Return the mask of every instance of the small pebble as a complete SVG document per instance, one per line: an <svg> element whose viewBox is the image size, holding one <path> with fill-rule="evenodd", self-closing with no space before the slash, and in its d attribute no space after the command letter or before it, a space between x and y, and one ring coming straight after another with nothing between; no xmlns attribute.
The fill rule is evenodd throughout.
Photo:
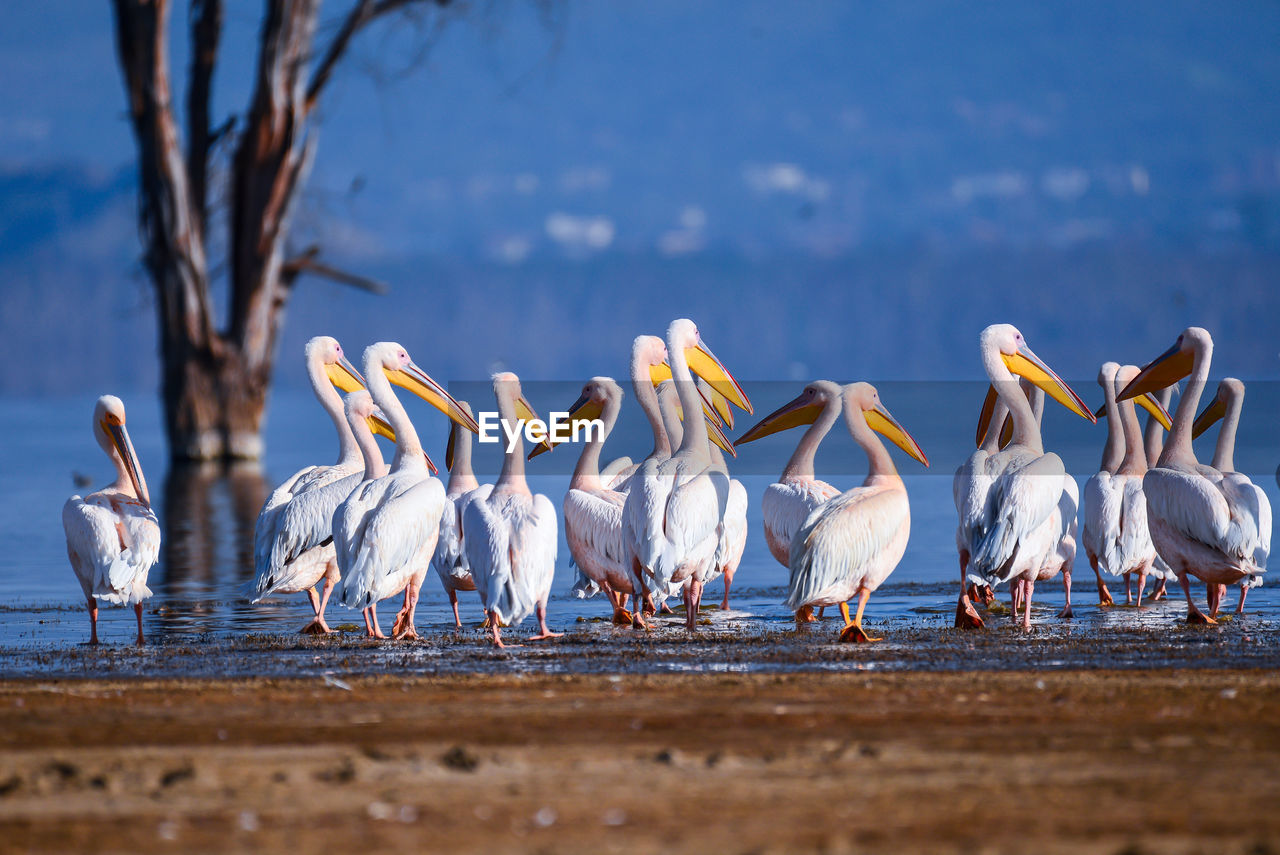
<svg viewBox="0 0 1280 855"><path fill-rule="evenodd" d="M558 817L557 812L552 808L547 806L538 810L534 817L534 822L540 827L544 828L549 827L555 823Z"/></svg>

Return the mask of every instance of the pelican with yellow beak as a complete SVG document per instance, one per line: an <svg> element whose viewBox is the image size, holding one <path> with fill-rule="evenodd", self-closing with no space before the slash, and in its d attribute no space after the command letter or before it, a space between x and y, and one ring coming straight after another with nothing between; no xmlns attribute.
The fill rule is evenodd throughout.
<svg viewBox="0 0 1280 855"><path fill-rule="evenodd" d="M1269 555L1272 526L1272 514L1269 499L1247 476L1234 470L1234 445L1245 393L1244 383L1236 378L1226 378L1220 381L1214 400L1199 414L1193 426L1193 438L1197 438L1219 420L1223 422L1218 435L1212 467L1222 474L1224 482L1231 481L1230 489L1242 499L1236 506L1239 513L1247 515L1252 519L1255 539L1252 544L1255 564L1264 569ZM1235 614L1242 614L1248 590L1262 584L1262 575L1250 575L1241 580L1239 602ZM1210 616L1215 617L1226 586L1219 586L1210 598L1211 609Z"/></svg>
<svg viewBox="0 0 1280 855"><path fill-rule="evenodd" d="M1080 397L1031 351L1019 329L1009 324L995 324L984 329L979 339L983 366L1000 401L1008 408L1014 426L1009 444L994 455L991 467L996 473L988 495L988 518L982 530L975 533L968 573L995 585L1006 581L1022 589L1015 594L1023 610L1023 629L1029 631L1031 602L1035 581L1074 523L1063 511L1066 470L1057 454L1045 452L1031 402L1019 387L1014 375L1026 379L1062 405L1091 422L1097 421ZM979 433L985 433L985 425L980 424Z"/></svg>
<svg viewBox="0 0 1280 855"><path fill-rule="evenodd" d="M691 418L686 424L681 444L667 460L651 454L633 478L622 513L624 537L638 585L662 598L683 590L688 629L694 632L703 586L715 572L721 525L729 494L729 479L725 473L712 468L706 419ZM690 319L676 319L667 330L666 349L679 400L685 412L699 412L704 404L693 382L694 371L738 407L750 412L751 406L743 390L701 340L697 327ZM657 438L662 419L647 410ZM635 625L644 626L642 612L636 611Z"/></svg>
<svg viewBox="0 0 1280 855"><path fill-rule="evenodd" d="M137 622L136 644L143 645L142 603L153 594L147 586L148 573L158 558L161 539L160 527L151 506L147 485L127 430L124 404L119 398L107 394L96 401L93 419L93 433L99 445L112 461L118 477L110 485L85 497L73 496L65 503L62 515L69 559L82 588L91 620L91 645L99 644L97 631L98 601L133 606Z"/></svg>
<svg viewBox="0 0 1280 855"><path fill-rule="evenodd" d="M1163 450L1164 434L1170 425L1164 425L1152 415L1148 415L1144 436L1144 444L1148 469L1155 467ZM1157 583L1150 600L1157 601L1167 596L1167 582L1176 582L1177 576L1160 555L1158 549L1153 569ZM1174 386L1168 386L1152 395L1167 413L1171 403Z"/></svg>
<svg viewBox="0 0 1280 855"><path fill-rule="evenodd" d="M363 611L404 590L406 600L393 627L393 638L417 638L414 621L418 596L436 545L446 495L442 483L432 476L417 433L391 387L393 383L407 389L476 433L479 426L437 382L416 366L404 348L395 342L380 342L365 349L363 360L367 385L372 398L385 415L396 437L396 452L387 474L377 477L367 468L362 481L335 510L333 522L334 545L342 577L337 590L340 602ZM381 636L375 613L370 635Z"/></svg>
<svg viewBox="0 0 1280 855"><path fill-rule="evenodd" d="M340 577L332 543L332 513L354 487L363 468L363 460L336 388L350 393L364 388L363 376L348 362L338 341L328 335L310 338L304 349L305 364L313 392L335 427L339 443L338 460L333 465L305 467L278 486L266 501L255 525L255 577L247 590L253 604L275 594L306 592L315 616L301 631L312 635L330 632L323 615L331 592ZM344 489L323 489L346 481ZM324 582L319 596L314 586Z"/></svg>
<svg viewBox="0 0 1280 855"><path fill-rule="evenodd" d="M1262 538L1255 509L1258 494L1235 478L1227 478L1215 468L1198 464L1192 445L1196 410L1208 380L1213 348L1212 338L1204 328L1192 327L1185 329L1172 347L1142 369L1119 394L1120 401L1160 389L1190 376L1173 418L1173 425L1157 466L1147 471L1142 484L1147 503L1149 529L1157 550L1177 575L1188 604L1188 623L1217 623L1200 611L1191 597L1189 576L1194 576L1209 585L1231 585L1265 573L1265 559L1258 551Z"/></svg>
<svg viewBox="0 0 1280 855"><path fill-rule="evenodd" d="M558 523L554 507L544 494L533 494L527 485L522 438L524 424L538 417L522 394L519 378L511 372L501 372L492 376L500 423L521 428L506 449L500 475L487 497L474 497L463 509L464 546L476 586L489 621L494 645L502 649L501 626L517 624L535 612L540 629L529 641L549 639L563 635L549 630L546 620L546 607L554 574L558 536ZM540 444L551 445L544 437Z"/></svg>
<svg viewBox="0 0 1280 855"><path fill-rule="evenodd" d="M844 623L839 640L861 642L874 641L861 626L867 599L895 569L904 554L910 532L910 512L906 489L886 448L874 434L880 433L927 468L928 460L920 446L881 403L876 388L868 383L852 383L842 389L843 411L849 432L868 457L869 471L862 485L845 492L816 508L807 518L791 543L788 607L795 613L811 607L839 606ZM857 597L857 615L851 618L848 601Z"/></svg>

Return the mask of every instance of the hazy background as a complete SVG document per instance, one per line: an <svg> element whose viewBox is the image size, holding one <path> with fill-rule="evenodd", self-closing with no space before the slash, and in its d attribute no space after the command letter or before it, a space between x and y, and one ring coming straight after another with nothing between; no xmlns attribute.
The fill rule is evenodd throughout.
<svg viewBox="0 0 1280 855"><path fill-rule="evenodd" d="M319 238L331 260L390 283L391 295L379 298L313 279L299 283L283 339L279 378L283 391L302 386L301 343L313 333L334 333L355 353L372 339L399 338L441 380L482 379L499 364L538 380L625 373L627 342L684 314L696 319L716 352L745 380L977 378L976 334L985 323L1007 319L1063 374L1091 382L1102 359L1141 362L1162 351L1187 323L1204 324L1218 339L1214 373L1267 379L1280 375L1275 334L1280 298L1280 4L1171 2L787 3L730 0L531 4L482 1L442 31L394 20L365 32L328 93L317 161L298 220L297 245ZM151 394L157 385L151 293L138 264L132 139L115 59L108 3L66 2L15 5L0 36L0 289L1 395ZM230 1L215 102L222 116L243 108L261 7ZM185 3L173 18L174 72L185 78Z"/></svg>

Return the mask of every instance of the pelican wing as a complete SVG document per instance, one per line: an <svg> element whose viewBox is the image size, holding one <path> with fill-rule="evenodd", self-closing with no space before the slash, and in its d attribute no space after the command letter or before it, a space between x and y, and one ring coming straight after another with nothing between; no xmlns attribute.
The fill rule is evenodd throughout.
<svg viewBox="0 0 1280 855"><path fill-rule="evenodd" d="M1019 545L1042 525L1057 508L1062 495L1065 468L1057 454L1047 453L1039 456L1028 456L1022 461L1012 463L995 479L987 499L987 515L991 521L990 529L978 535L972 560L973 572L992 583L1006 581L1012 573L1029 568L1014 566L1021 560L1035 559L1033 555L1019 555Z"/></svg>
<svg viewBox="0 0 1280 855"><path fill-rule="evenodd" d="M292 498L297 482L317 467L311 466L300 470L278 486L268 497L257 519L255 526L255 547L254 552L256 572L260 575L268 565L271 552L280 523L283 509Z"/></svg>
<svg viewBox="0 0 1280 855"><path fill-rule="evenodd" d="M1221 487L1231 509L1233 518L1240 527L1247 551L1251 552L1254 564L1261 570L1265 570L1269 555L1272 530L1272 516L1270 503L1265 493L1246 476L1239 473L1224 474ZM1261 584L1261 576L1254 576L1254 584Z"/></svg>
<svg viewBox="0 0 1280 855"><path fill-rule="evenodd" d="M1250 515L1261 511L1254 509L1258 503L1242 486L1234 473L1214 479L1205 477L1199 470L1158 467L1147 472L1143 482L1149 520L1159 520L1181 537L1198 543L1223 555L1229 563L1238 564L1247 572L1262 572L1255 563L1255 551L1261 543L1257 519Z"/></svg>
<svg viewBox="0 0 1280 855"><path fill-rule="evenodd" d="M504 494L468 502L463 513L463 523L467 533L464 546L485 611L496 612L504 623L518 623L531 613L550 585L556 553L556 525L554 508L543 495L531 501L527 495Z"/></svg>
<svg viewBox="0 0 1280 855"><path fill-rule="evenodd" d="M841 493L834 486L816 479L770 484L760 501L766 539L771 553L784 567L789 565L790 545L795 535L803 525L805 520L814 509Z"/></svg>
<svg viewBox="0 0 1280 855"><path fill-rule="evenodd" d="M311 573L309 569L319 557L310 553L332 541L334 515L338 508L362 482L362 474L352 474L345 477L316 482L311 489L298 493L273 512L275 523L265 564L259 564L251 589L252 602L257 602L278 590L297 591L297 575ZM297 566L301 562L308 567Z"/></svg>
<svg viewBox="0 0 1280 855"><path fill-rule="evenodd" d="M629 457L624 456L612 461L600 470L600 479L604 488L618 492L624 493L629 489L631 478L639 468L639 464L634 463Z"/></svg>
<svg viewBox="0 0 1280 855"><path fill-rule="evenodd" d="M435 478L422 479L417 473L394 473L383 478L361 484L340 508L335 520L335 544L343 576L337 592L341 601L351 607L364 608L375 602L381 590L386 590L388 578L411 569L417 558L434 550L442 508L445 500L443 485Z"/></svg>
<svg viewBox="0 0 1280 855"><path fill-rule="evenodd" d="M154 512L139 503L116 501L100 492L85 498L73 496L64 504L63 521L69 555L85 594L112 603L134 605L152 594L146 584L148 572L159 556L160 532Z"/></svg>
<svg viewBox="0 0 1280 855"><path fill-rule="evenodd" d="M661 472L663 461L650 458L644 461L632 480L632 486L625 501L623 512L624 538L629 553L634 556L642 568L652 569L665 542L664 524L666 503L674 484L674 479Z"/></svg>
<svg viewBox="0 0 1280 855"><path fill-rule="evenodd" d="M469 578L471 574L464 547L463 508L473 498L487 498L493 489L493 484L484 484L473 490L462 493L446 500L442 509L439 533L432 563L442 581L449 585L449 580Z"/></svg>
<svg viewBox="0 0 1280 855"><path fill-rule="evenodd" d="M1123 482L1119 530L1113 557L1106 569L1115 574L1130 572L1147 562L1154 552L1148 526L1146 502L1141 479L1135 476L1127 476Z"/></svg>
<svg viewBox="0 0 1280 855"><path fill-rule="evenodd" d="M793 611L809 604L832 598L844 599L839 592L853 589L869 568L902 533L903 526L909 526L909 505L905 491L865 486L852 489L829 501L811 513L792 542L790 566L791 571L787 604Z"/></svg>
<svg viewBox="0 0 1280 855"><path fill-rule="evenodd" d="M623 576L629 572L629 563L622 530L622 518L625 496L614 491L592 492L572 488L565 496L563 507L566 540L575 564L580 572L593 583L599 585L607 582L606 573L611 571Z"/></svg>
<svg viewBox="0 0 1280 855"><path fill-rule="evenodd" d="M748 498L745 487L737 479L730 479L724 512L721 522L719 540L714 561L716 566L723 572L727 567L735 571L744 547L747 529Z"/></svg>
<svg viewBox="0 0 1280 855"><path fill-rule="evenodd" d="M1107 545L1118 541L1123 500L1123 491L1112 472L1100 471L1089 478L1084 488L1084 524L1082 539L1087 553L1098 559L1100 568L1111 572L1114 560L1114 550Z"/></svg>
<svg viewBox="0 0 1280 855"><path fill-rule="evenodd" d="M691 572L716 570L714 559L719 543L720 525L728 502L729 479L723 471L708 468L696 472L682 466L677 468L674 485L667 498L662 524L664 547L651 568L658 590L671 590L677 576L682 569Z"/></svg>

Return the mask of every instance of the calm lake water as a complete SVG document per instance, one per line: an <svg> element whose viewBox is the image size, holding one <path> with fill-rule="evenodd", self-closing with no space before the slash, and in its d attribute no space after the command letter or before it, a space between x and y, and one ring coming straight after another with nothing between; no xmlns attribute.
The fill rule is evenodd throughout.
<svg viewBox="0 0 1280 855"><path fill-rule="evenodd" d="M336 446L329 423L310 393L278 395L272 404L267 458L262 468L168 470L157 402L148 395L127 398L128 424L165 532L161 562L151 571L146 629L156 643L243 637L249 633L295 631L310 615L300 593L251 607L239 591L252 577L252 529L269 488L306 464L332 462ZM0 494L0 533L11 547L0 554L0 648L63 649L87 640L88 623L81 594L66 557L60 512L67 496L96 489L112 477L110 467L88 430L94 396L54 400L6 400L0 410L0 464L4 487ZM951 494L952 473L972 441L972 424L984 386L959 383L944 396L955 401L954 421L941 420L922 384L881 385L882 399L924 446L933 464L929 471L895 452L912 501L912 535L906 554L888 584L871 599L866 620L871 627L905 620L917 627L950 627L957 569L954 544L955 516ZM715 624L731 619L736 631L784 630L792 625L783 601L788 572L774 561L764 544L758 500L777 475L799 436L795 431L745 447L733 469L750 494L749 541L735 581L732 614L712 616ZM1275 476L1276 449L1256 433L1276 424L1276 396L1252 392L1236 458L1279 506ZM1075 572L1076 625L1174 626L1184 612L1180 596L1139 613L1128 610L1098 611L1091 570L1081 554ZM1082 486L1099 454L1106 430L1057 412L1046 425L1046 446L1059 449ZM577 600L569 592L573 577L562 535L549 623L560 630L609 614L603 599ZM819 474L845 489L860 482L863 463L841 425L828 438L818 459ZM569 447L531 463L531 486L560 505L577 451ZM453 625L446 598L434 573L428 575L417 615L420 632L443 632ZM626 453L640 459L649 449L633 405L606 449L605 460ZM444 462L445 419L414 401L407 404L434 459ZM105 642L122 645L132 639L132 613L121 608L103 607L101 633ZM577 396L576 384L541 390L526 383L526 395L540 411L565 406ZM1270 584L1249 595L1250 618L1269 623L1280 616L1280 601ZM1036 589L1037 621L1053 624L1064 594L1057 580ZM759 417L797 393L801 383L762 390L749 386ZM360 623L359 614L334 602L327 613L331 625ZM498 457L486 448L477 461L482 479L492 480ZM463 623L482 619L475 594L462 595ZM387 630L398 603L389 599L380 611ZM720 602L721 582L711 584L703 602ZM1088 399L1097 397L1096 386L1076 385ZM755 421L749 415L738 422L734 437ZM1211 437L1199 450L1202 460L1212 455ZM74 485L76 473L91 479L88 489ZM1112 594L1124 588L1111 581Z"/></svg>

